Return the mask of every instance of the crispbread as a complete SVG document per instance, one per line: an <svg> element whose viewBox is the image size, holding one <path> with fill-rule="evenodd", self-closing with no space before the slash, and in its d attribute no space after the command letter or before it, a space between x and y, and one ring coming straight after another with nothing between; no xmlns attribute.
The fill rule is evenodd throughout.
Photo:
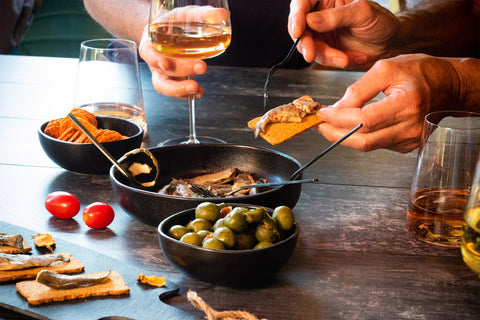
<svg viewBox="0 0 480 320"><path fill-rule="evenodd" d="M260 136L272 145L276 145L281 143L310 128L322 122L321 120L317 118L315 114L311 114L304 117L301 122L293 122L271 123L266 126L265 133L260 132ZM261 118L262 117L258 117L253 119L248 122L248 127L251 129L255 129L256 125Z"/></svg>
<svg viewBox="0 0 480 320"><path fill-rule="evenodd" d="M38 305L51 302L62 301L98 296L119 295L128 294L130 290L119 273L112 270L108 280L100 284L88 287L68 289L60 289L62 290L53 289L34 280L18 282L15 287L19 293L26 298L29 303L33 305ZM86 276L96 276L104 273L102 272L96 273L86 274Z"/></svg>
<svg viewBox="0 0 480 320"><path fill-rule="evenodd" d="M70 261L57 266L47 267L36 267L27 269L19 270L4 271L0 271L0 282L4 282L9 281L35 278L38 272L42 270L50 270L54 271L58 273L78 273L84 271L84 265L80 261L73 257L68 253L59 253L65 257L71 258ZM52 255L48 254L44 256Z"/></svg>
<svg viewBox="0 0 480 320"><path fill-rule="evenodd" d="M7 246L0 246L0 253L9 254L15 254L26 253L32 250L32 247L28 245L24 242L23 249L23 250L19 248Z"/></svg>

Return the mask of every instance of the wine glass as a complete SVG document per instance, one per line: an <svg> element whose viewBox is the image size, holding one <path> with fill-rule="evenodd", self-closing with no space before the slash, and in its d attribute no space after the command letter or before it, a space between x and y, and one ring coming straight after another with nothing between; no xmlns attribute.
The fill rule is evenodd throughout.
<svg viewBox="0 0 480 320"><path fill-rule="evenodd" d="M151 4L148 31L150 42L156 50L166 57L177 59L204 59L216 56L224 52L231 42L231 31L230 14L227 0L152 0ZM189 100L190 133L188 137L175 138L162 142L161 146L178 144L209 143L225 143L225 141L215 138L196 135L195 124L195 101L193 95L189 95ZM186 78L193 79L193 75Z"/></svg>

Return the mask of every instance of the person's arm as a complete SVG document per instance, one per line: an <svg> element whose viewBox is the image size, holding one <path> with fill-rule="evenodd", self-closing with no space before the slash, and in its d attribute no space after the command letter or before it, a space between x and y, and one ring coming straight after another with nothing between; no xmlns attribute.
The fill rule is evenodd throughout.
<svg viewBox="0 0 480 320"><path fill-rule="evenodd" d="M419 145L424 117L428 112L451 109L480 112L480 60L471 58L442 58L421 54L407 54L388 59L380 60L358 80L347 88L344 96L332 106L321 109L317 112L317 116L326 122L320 124L315 130L324 135L329 141L336 141L359 123L363 123L363 128L347 140L343 144L359 150L366 151L383 148L401 152L411 151ZM382 91L386 95L383 99L367 104Z"/></svg>
<svg viewBox="0 0 480 320"><path fill-rule="evenodd" d="M409 10L397 14L400 24L400 31L397 38L396 46L390 53L391 56L401 53L424 53L437 56L450 57L479 57L480 35L480 0L424 0L419 3L419 5Z"/></svg>
<svg viewBox="0 0 480 320"><path fill-rule="evenodd" d="M372 66L375 61L405 53L424 53L443 56L467 56L478 57L478 50L480 32L479 28L480 0L433 0L421 1L421 6L402 12L396 16L384 8L372 1L363 0L349 1L345 4L339 5L322 2L318 11L309 13L314 4L314 0L292 0L289 21L289 31L293 39L297 38L308 28L300 43L299 49L307 61L314 61L328 66L367 69Z"/></svg>
<svg viewBox="0 0 480 320"><path fill-rule="evenodd" d="M150 1L146 0L84 0L84 6L90 15L111 34L118 38L134 40L138 44L140 43L144 29L148 23L148 17L150 5Z"/></svg>

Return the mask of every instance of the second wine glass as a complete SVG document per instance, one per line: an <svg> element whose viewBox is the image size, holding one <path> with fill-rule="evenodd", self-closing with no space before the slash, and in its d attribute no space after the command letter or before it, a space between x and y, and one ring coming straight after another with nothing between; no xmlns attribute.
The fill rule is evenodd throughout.
<svg viewBox="0 0 480 320"><path fill-rule="evenodd" d="M176 59L204 59L216 56L224 52L230 44L231 38L231 31L230 14L227 0L151 0L149 27L149 38L153 47L164 56ZM192 94L189 98L189 121L190 133L188 137L175 138L165 141L159 145L167 145L201 143L225 143L224 141L213 137L197 136L195 126L195 100ZM186 78L193 79L193 75Z"/></svg>

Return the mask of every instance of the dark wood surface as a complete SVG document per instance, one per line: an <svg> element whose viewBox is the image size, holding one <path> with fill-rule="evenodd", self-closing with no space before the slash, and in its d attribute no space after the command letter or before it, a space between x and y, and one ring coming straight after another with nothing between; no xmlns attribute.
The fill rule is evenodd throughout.
<svg viewBox="0 0 480 320"><path fill-rule="evenodd" d="M459 249L445 249L420 242L411 237L405 229L406 206L417 153L400 154L384 150L365 153L340 146L306 170L304 177L318 178L321 184L303 186L300 199L294 210L301 232L295 253L271 283L249 288L234 288L215 286L189 278L172 267L162 255L155 228L141 223L123 212L114 199L108 176L75 174L58 167L43 153L37 137L36 129L43 121L64 116L72 107L76 67L76 59L4 56L0 57L0 221L43 233L47 232L58 238L98 252L149 273L164 275L182 288L183 295L167 300L170 304L200 318L204 315L187 302L185 291L190 289L196 292L215 310L246 310L260 318L275 319L478 319L480 314L480 279L463 263ZM206 75L196 77L207 93L197 103L197 134L219 137L229 142L267 147L286 153L305 163L330 144L327 140L310 130L283 144L273 147L261 139L256 139L246 125L248 120L263 113L263 85L268 69L211 67ZM272 105L284 103L307 93L327 106L340 98L348 86L362 75L356 72L300 70L278 70L273 77L270 89ZM187 102L159 95L152 89L148 67L140 65L149 133L143 146L154 146L165 139L188 134ZM68 221L52 218L44 208L44 199L51 191L64 190L77 195L83 207L94 201L109 202L117 214L109 229L91 230L85 226L80 215ZM3 318L19 318L6 310L0 309Z"/></svg>

